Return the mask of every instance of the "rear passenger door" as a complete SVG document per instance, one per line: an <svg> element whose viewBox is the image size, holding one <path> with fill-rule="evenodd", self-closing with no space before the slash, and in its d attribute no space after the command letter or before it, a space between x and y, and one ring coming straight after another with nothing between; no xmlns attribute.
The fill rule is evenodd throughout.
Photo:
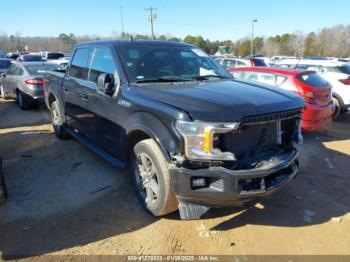
<svg viewBox="0 0 350 262"><path fill-rule="evenodd" d="M88 136L90 131L86 125L87 119L93 117L86 109L88 102L88 98L86 94L88 89L94 88L94 86L88 79L88 66L90 61L92 49L83 47L76 49L73 56L72 61L66 76L63 81L63 91L65 103L65 113L67 117L68 125L72 127L82 133Z"/></svg>

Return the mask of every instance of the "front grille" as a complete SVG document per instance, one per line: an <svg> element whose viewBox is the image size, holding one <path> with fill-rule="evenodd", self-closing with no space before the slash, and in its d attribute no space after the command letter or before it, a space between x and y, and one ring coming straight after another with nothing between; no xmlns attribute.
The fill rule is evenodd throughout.
<svg viewBox="0 0 350 262"><path fill-rule="evenodd" d="M250 125L267 123L271 122L275 122L278 120L285 120L295 118L301 118L302 114L303 113L299 110L292 110L294 111L289 111L271 114L263 115L248 117L244 118L241 123L243 124L241 125Z"/></svg>
<svg viewBox="0 0 350 262"><path fill-rule="evenodd" d="M299 110L285 112L251 117L244 118L241 122L239 130L222 135L220 145L221 150L231 152L234 154L239 163L243 163L248 166L254 162L258 162L262 159L267 159L282 148L291 148L292 142L296 131L297 125L301 117L301 111Z"/></svg>

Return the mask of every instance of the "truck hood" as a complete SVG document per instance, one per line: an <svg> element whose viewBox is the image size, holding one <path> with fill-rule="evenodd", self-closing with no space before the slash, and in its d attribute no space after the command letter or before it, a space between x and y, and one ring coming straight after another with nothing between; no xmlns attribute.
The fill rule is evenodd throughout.
<svg viewBox="0 0 350 262"><path fill-rule="evenodd" d="M178 108L187 112L193 120L222 122L239 121L244 117L286 111L301 108L305 106L303 99L293 93L272 86L236 81L213 81L211 82L201 82L161 84L149 84L135 85L130 89L138 94L165 104Z"/></svg>

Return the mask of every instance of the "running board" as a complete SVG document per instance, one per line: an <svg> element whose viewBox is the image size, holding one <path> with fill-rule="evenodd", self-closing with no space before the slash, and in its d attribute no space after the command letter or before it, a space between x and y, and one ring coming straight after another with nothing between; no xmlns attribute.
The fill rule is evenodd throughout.
<svg viewBox="0 0 350 262"><path fill-rule="evenodd" d="M71 128L67 127L65 130L73 137L80 142L96 153L102 158L107 161L112 165L115 167L120 168L124 168L125 166L125 164L121 161L109 153L105 150L92 143L89 139L75 131Z"/></svg>

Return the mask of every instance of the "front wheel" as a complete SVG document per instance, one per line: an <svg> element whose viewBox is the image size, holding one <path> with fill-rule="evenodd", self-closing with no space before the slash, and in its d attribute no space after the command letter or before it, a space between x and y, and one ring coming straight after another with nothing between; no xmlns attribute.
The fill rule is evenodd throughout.
<svg viewBox="0 0 350 262"><path fill-rule="evenodd" d="M168 168L168 163L160 149L153 139L148 139L140 142L135 145L131 160L132 168L136 190L136 193L140 202L146 210L150 211L154 216L162 216L174 212L178 207L178 202L172 189L170 176Z"/></svg>
<svg viewBox="0 0 350 262"><path fill-rule="evenodd" d="M63 139L64 140L70 138L70 137L69 133L65 130L64 125L64 118L59 108L58 102L56 101L54 101L51 105L50 109L52 122L53 128L56 135L59 139Z"/></svg>

